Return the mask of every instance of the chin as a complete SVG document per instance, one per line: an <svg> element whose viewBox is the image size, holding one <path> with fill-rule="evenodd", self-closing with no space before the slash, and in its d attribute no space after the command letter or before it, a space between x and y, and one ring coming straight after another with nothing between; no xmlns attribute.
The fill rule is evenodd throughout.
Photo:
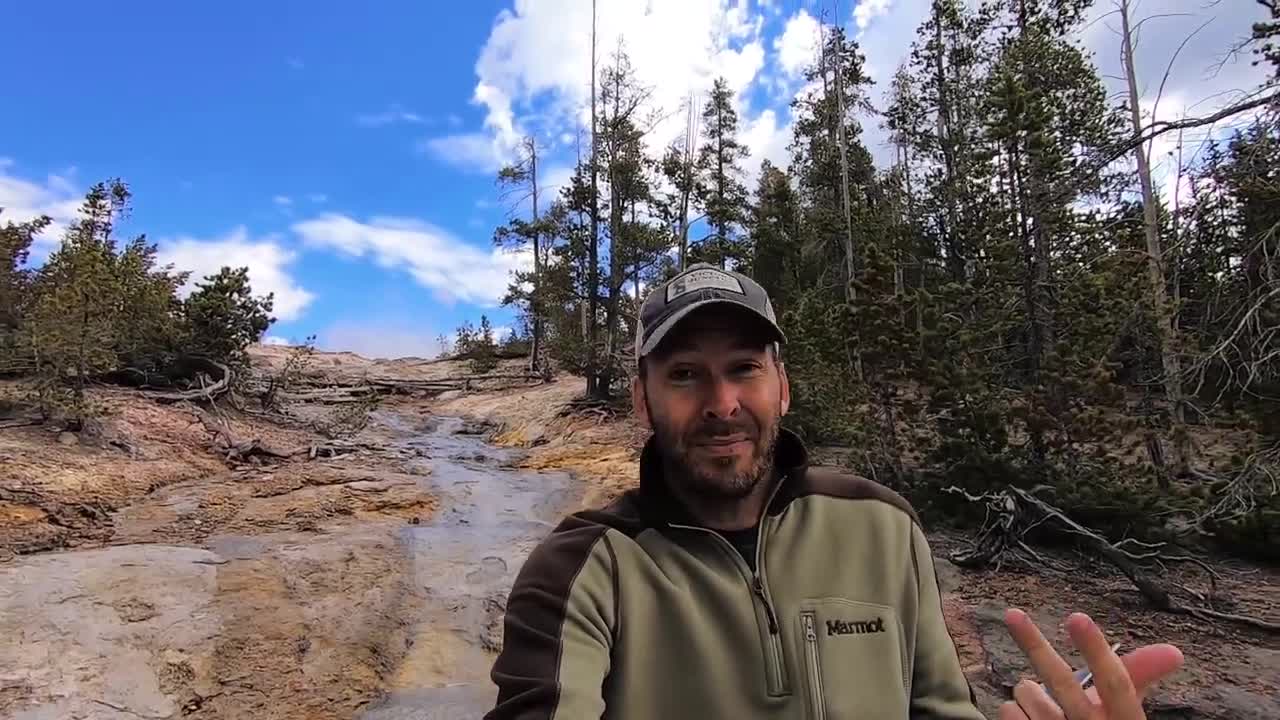
<svg viewBox="0 0 1280 720"><path fill-rule="evenodd" d="M750 462L740 462L728 467L716 465L712 466L704 465L698 468L697 477L706 494L712 494L728 498L737 498L746 496L753 490L760 478L752 477Z"/></svg>

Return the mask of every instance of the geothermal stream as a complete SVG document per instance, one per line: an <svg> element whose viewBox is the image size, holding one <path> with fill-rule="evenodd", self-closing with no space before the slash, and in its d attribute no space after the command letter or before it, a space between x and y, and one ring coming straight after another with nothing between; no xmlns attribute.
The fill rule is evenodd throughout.
<svg viewBox="0 0 1280 720"><path fill-rule="evenodd" d="M550 531L570 502L570 479L566 474L517 470L509 466L517 453L484 443L478 437L459 434L465 424L457 418L443 418L434 430L406 443L429 454L431 492L441 499L441 510L429 524L407 528L404 539L411 557L409 581L426 595L426 607L412 634L412 644L389 689L388 698L363 716L364 720L397 720L415 718L442 720L479 717L492 703L496 692L487 675L502 637L501 627L505 598L521 563L539 539Z"/></svg>
<svg viewBox="0 0 1280 720"><path fill-rule="evenodd" d="M372 720L477 718L492 704L496 693L488 675L501 636L505 597L525 556L573 504L573 482L567 474L514 469L519 452L489 445L462 420L378 412L374 420L387 451L410 461L411 473L382 473L356 458L350 465L357 478L340 488L351 497L384 498L396 491L439 499L438 511L420 520L350 511L324 516L313 532L265 530L256 534L237 533L237 521L274 502L299 502L318 487L263 494L262 487L229 474L164 487L113 514L114 534L108 546L33 554L0 565L0 718L110 720L253 717L262 720L322 717ZM208 531L185 539L165 532L198 526ZM240 493L233 515L225 499L232 490Z"/></svg>

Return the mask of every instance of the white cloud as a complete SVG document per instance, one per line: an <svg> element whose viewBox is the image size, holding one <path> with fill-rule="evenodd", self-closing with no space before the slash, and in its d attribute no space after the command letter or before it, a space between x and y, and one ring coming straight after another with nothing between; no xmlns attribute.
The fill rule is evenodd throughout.
<svg viewBox="0 0 1280 720"><path fill-rule="evenodd" d="M775 111L767 108L761 114L744 125L740 131L741 140L750 152L747 168L748 191L754 192L760 166L763 160L767 159L775 166L785 171L790 163L790 153L788 147L793 134L790 122L780 125Z"/></svg>
<svg viewBox="0 0 1280 720"><path fill-rule="evenodd" d="M83 195L66 176L52 173L43 182L26 179L9 173L15 162L8 158L3 158L4 162L0 162L0 214L0 226L9 222L24 222L43 215L49 216L53 221L52 225L36 236L32 250L35 257L39 258L50 252L70 223L76 219Z"/></svg>
<svg viewBox="0 0 1280 720"><path fill-rule="evenodd" d="M558 198L562 190L568 186L572 179L574 168L567 165L559 165L540 172L541 177L539 183L541 191L540 202L543 197L548 199L547 206L552 201Z"/></svg>
<svg viewBox="0 0 1280 720"><path fill-rule="evenodd" d="M895 0L860 0L854 10L854 19L860 35L875 19L888 14L890 8Z"/></svg>
<svg viewBox="0 0 1280 720"><path fill-rule="evenodd" d="M488 174L494 173L511 159L515 146L506 144L503 137L493 136L482 133L464 133L426 139L419 143L419 151L432 154L460 169Z"/></svg>
<svg viewBox="0 0 1280 720"><path fill-rule="evenodd" d="M322 204L328 202L328 195L321 193L313 193L308 195L308 200L313 203L318 204Z"/></svg>
<svg viewBox="0 0 1280 720"><path fill-rule="evenodd" d="M281 207L287 207L292 205L292 198L285 195L277 195L273 197L273 203Z"/></svg>
<svg viewBox="0 0 1280 720"><path fill-rule="evenodd" d="M443 346L440 340L441 333L405 322L376 320L371 321L339 321L317 332L317 347L330 351L344 351L374 359L392 359L408 357L432 358L438 355L445 349L451 349L457 334L446 332Z"/></svg>
<svg viewBox="0 0 1280 720"><path fill-rule="evenodd" d="M260 340L261 344L273 346L287 346L292 345L292 342L288 339L279 336L267 335Z"/></svg>
<svg viewBox="0 0 1280 720"><path fill-rule="evenodd" d="M162 240L159 244L158 261L160 265L171 264L178 270L191 271L192 275L182 290L184 296L193 289L196 282L219 271L223 267L247 267L250 283L255 294L274 293L274 315L281 320L295 320L314 298L314 294L300 286L290 274L289 266L296 260L296 253L282 245L278 237L271 236L255 239L250 237L246 228L238 227L223 237L209 240L184 237Z"/></svg>
<svg viewBox="0 0 1280 720"><path fill-rule="evenodd" d="M813 64L818 53L820 28L817 19L802 8L786 22L783 32L774 39L773 47L777 55L777 62L784 73L790 77L798 77L805 69Z"/></svg>
<svg viewBox="0 0 1280 720"><path fill-rule="evenodd" d="M316 218L294 224L292 228L309 246L333 249L352 257L370 257L382 268L407 270L420 285L435 290L438 296L447 301L458 300L483 305L497 305L508 288L511 270L528 268L531 261L527 254L497 248L483 249L465 243L444 230L418 220L390 217L375 217L363 222L338 214L328 213Z"/></svg>
<svg viewBox="0 0 1280 720"><path fill-rule="evenodd" d="M357 115L356 122L361 126L373 128L396 124L426 124L426 119L417 113L406 109L397 104L392 104L382 112Z"/></svg>
<svg viewBox="0 0 1280 720"><path fill-rule="evenodd" d="M290 57L286 59L287 66L294 70L302 70L305 66L304 62L300 58L296 57Z"/></svg>
<svg viewBox="0 0 1280 720"><path fill-rule="evenodd" d="M527 131L556 138L584 123L589 95L591 4L577 0L527 0L499 13L476 65L478 79L471 100L485 108L484 134L491 142L486 146L473 137L456 137L436 150L447 151L449 157L493 167L493 152L502 158ZM647 137L652 149L662 148L679 134L685 122L675 111L692 90L704 96L715 78L724 75L735 94L747 89L758 77L766 59L761 34L764 15L753 12L745 0L650 0L644 3L614 0L600 3L598 15L598 65L606 66L620 42L630 58L640 83L653 89L651 104L672 114Z"/></svg>

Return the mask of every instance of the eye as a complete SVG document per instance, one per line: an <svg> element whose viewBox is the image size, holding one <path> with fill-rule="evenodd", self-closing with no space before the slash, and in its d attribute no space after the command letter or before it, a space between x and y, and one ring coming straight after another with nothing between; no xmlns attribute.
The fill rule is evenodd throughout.
<svg viewBox="0 0 1280 720"><path fill-rule="evenodd" d="M696 377L696 373L692 368L684 367L675 367L670 370L667 377L672 381L677 383L690 382Z"/></svg>
<svg viewBox="0 0 1280 720"><path fill-rule="evenodd" d="M732 366L732 373L739 376L750 376L762 370L762 364L753 360L739 362Z"/></svg>

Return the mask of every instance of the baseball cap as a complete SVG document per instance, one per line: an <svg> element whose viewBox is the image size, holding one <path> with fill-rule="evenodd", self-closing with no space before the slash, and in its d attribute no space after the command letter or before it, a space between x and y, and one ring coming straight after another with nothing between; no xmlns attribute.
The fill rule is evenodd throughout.
<svg viewBox="0 0 1280 720"><path fill-rule="evenodd" d="M637 361L654 350L681 320L697 309L711 305L724 304L745 308L761 319L776 341L785 344L785 336L778 325L775 313L767 293L760 285L744 274L703 263L692 265L662 285L651 290L641 306L635 344L635 352Z"/></svg>

